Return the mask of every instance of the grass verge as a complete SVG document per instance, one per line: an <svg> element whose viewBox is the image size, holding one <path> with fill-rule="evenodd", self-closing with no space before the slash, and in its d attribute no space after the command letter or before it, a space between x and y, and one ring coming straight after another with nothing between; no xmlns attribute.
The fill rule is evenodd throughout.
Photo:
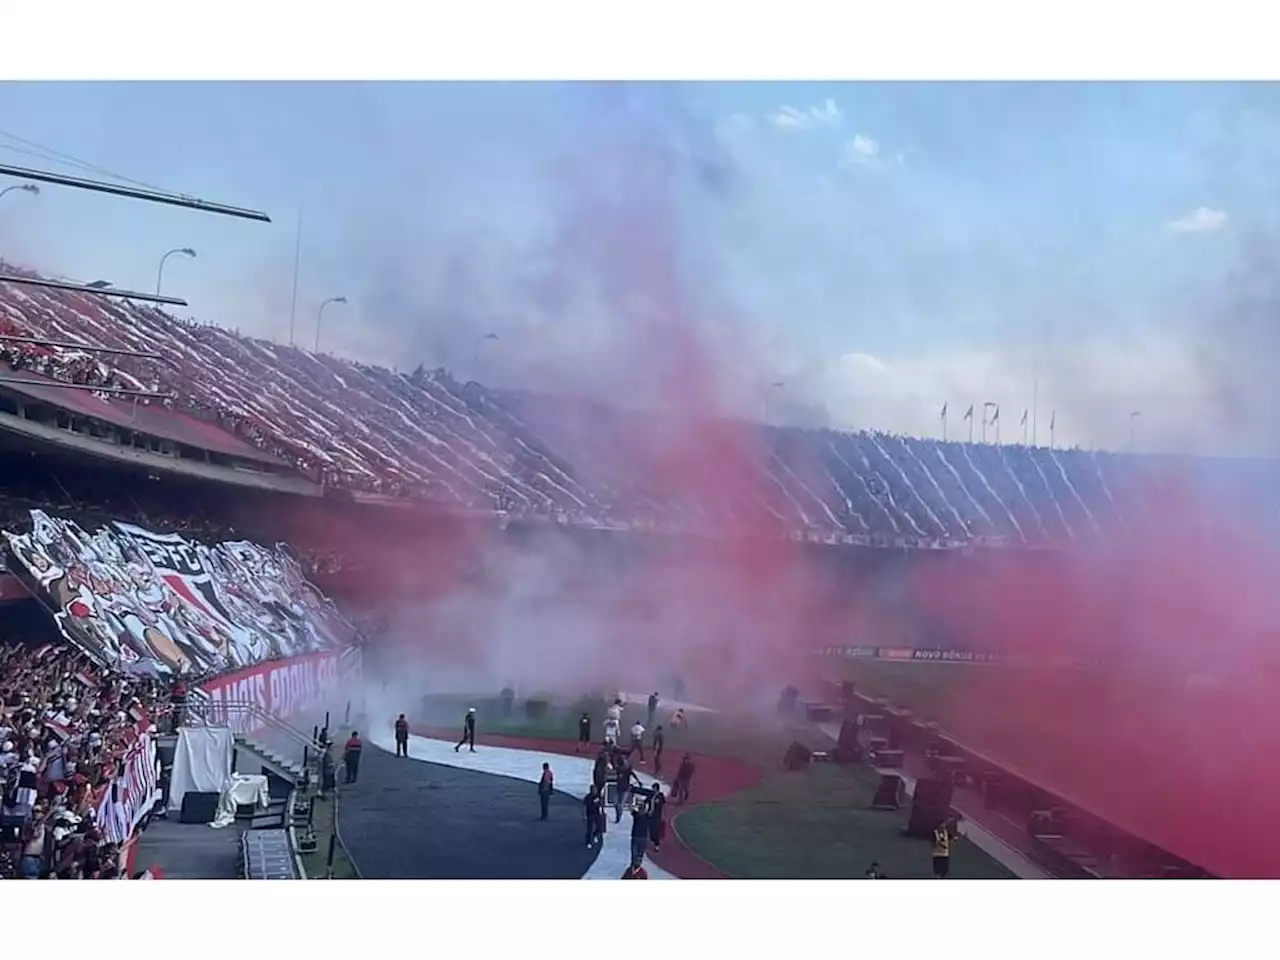
<svg viewBox="0 0 1280 960"><path fill-rule="evenodd" d="M330 838L334 836L337 813L342 799L331 794L327 799L319 799L317 785L313 784L307 799L314 798L312 825L318 841L316 850L301 857L308 879L334 879L339 880L360 879L341 841L335 845L332 877L328 877L328 858ZM350 730L338 730L334 736L334 742L340 746L349 735ZM297 830L299 838L306 828L300 826ZM340 781L337 789L340 795L342 786Z"/></svg>
<svg viewBox="0 0 1280 960"><path fill-rule="evenodd" d="M902 836L908 811L886 812L869 809L879 776L868 768L820 764L805 772L768 774L759 786L720 801L693 807L679 816L676 826L683 845L730 876L739 879L860 879L871 862L878 862L890 879L926 879L932 877L930 844ZM1014 874L980 850L960 838L953 849L951 877L958 879L1014 879Z"/></svg>

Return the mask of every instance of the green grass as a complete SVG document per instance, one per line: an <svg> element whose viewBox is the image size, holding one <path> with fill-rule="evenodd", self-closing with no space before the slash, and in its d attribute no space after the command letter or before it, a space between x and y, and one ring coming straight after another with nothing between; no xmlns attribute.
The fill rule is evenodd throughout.
<svg viewBox="0 0 1280 960"><path fill-rule="evenodd" d="M806 772L769 774L759 786L721 801L694 807L679 816L677 827L682 840L689 849L730 876L741 879L859 879L873 860L892 879L926 879L931 877L931 847L926 841L902 837L908 811L886 812L869 809L879 775L865 767L844 767L822 764ZM1013 879L1013 873L961 838L953 848L951 877L958 879Z"/></svg>
<svg viewBox="0 0 1280 960"><path fill-rule="evenodd" d="M871 811L870 804L879 776L868 768L816 764L808 772L786 773L779 771L784 751L796 739L815 749L827 749L831 743L810 728L783 724L775 719L691 713L685 731L666 730L668 755L685 751L737 759L767 771L761 785L723 800L690 808L679 817L680 837L691 850L729 875L745 879L818 879L861 878L870 862L878 861L891 878L930 878L931 855L928 843L901 837L908 813ZM431 711L460 717L469 705L478 708L480 733L576 741L578 717L585 708L593 718L593 737L599 736L608 698L588 695L573 703L553 704L548 716L532 720L525 715L524 701L517 700L510 716L502 716L498 699L444 695L430 698ZM1012 874L980 850L959 839L953 853L952 876L973 879L1012 879ZM646 710L635 704L624 715L623 731ZM659 708L660 718L669 717L669 712Z"/></svg>
<svg viewBox="0 0 1280 960"><path fill-rule="evenodd" d="M735 759L766 768L777 768L786 749L793 741L800 740L815 749L825 749L824 740L808 728L784 724L770 718L732 717L720 714L689 713L687 726L681 731L669 726L670 709L660 706L658 722L663 724L668 757L685 751ZM591 715L593 740L600 740L605 712L611 701L604 696L585 696L572 703L553 702L549 714L532 720L525 713L525 700L517 700L510 716L503 716L498 698L480 698L452 695L428 697L433 717L441 711L460 717L468 706L476 706L478 714L478 735L490 734L541 739L577 741L578 720L584 709ZM627 728L637 719L646 720L646 709L641 705L627 705L621 729L625 741Z"/></svg>

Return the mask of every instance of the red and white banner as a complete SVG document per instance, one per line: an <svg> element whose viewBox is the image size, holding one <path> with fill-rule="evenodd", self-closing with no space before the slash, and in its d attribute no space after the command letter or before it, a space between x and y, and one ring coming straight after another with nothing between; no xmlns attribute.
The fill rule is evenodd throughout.
<svg viewBox="0 0 1280 960"><path fill-rule="evenodd" d="M253 717L258 711L280 719L286 719L305 710L325 705L340 685L339 653L326 652L261 664L210 680L200 685L199 690L207 699L210 718L218 718L237 732L251 732L262 724Z"/></svg>
<svg viewBox="0 0 1280 960"><path fill-rule="evenodd" d="M121 843L129 839L136 827L161 797L158 781L158 761L155 741L150 734L143 734L130 747L123 760L123 769L103 796L97 809L97 823L107 841Z"/></svg>

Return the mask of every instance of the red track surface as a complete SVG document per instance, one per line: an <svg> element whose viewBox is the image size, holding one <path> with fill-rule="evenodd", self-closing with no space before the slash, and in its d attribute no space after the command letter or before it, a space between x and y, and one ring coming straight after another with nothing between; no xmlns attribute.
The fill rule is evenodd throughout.
<svg viewBox="0 0 1280 960"><path fill-rule="evenodd" d="M678 808L669 808L675 813L669 825L667 842L659 852L650 854L650 859L664 870L682 879L728 879L723 873L688 849L680 840L676 828L676 821L681 813L699 804L713 802L754 786L761 781L762 772L759 768L727 758L693 754L696 771L689 803ZM477 735L477 746L483 745L572 756L578 755L575 743L564 740L528 738L497 735ZM415 727L410 728L415 735L450 741L460 733L455 728ZM667 775L672 774L680 759L674 753L667 756Z"/></svg>

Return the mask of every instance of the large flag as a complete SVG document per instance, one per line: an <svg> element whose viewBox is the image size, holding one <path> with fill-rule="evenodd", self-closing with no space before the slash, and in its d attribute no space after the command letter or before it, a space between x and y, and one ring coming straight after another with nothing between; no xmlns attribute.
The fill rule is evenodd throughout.
<svg viewBox="0 0 1280 960"><path fill-rule="evenodd" d="M998 423L999 419L1000 408L998 404L993 404L994 412L989 422L992 424Z"/></svg>
<svg viewBox="0 0 1280 960"><path fill-rule="evenodd" d="M1028 409L1024 408L1024 410L1020 420L1020 426L1027 426L1028 414Z"/></svg>
<svg viewBox="0 0 1280 960"><path fill-rule="evenodd" d="M974 412L974 407L971 403L964 416L963 420L972 420Z"/></svg>
<svg viewBox="0 0 1280 960"><path fill-rule="evenodd" d="M940 420L945 420L947 416L948 409L948 405L945 401L941 408L940 415Z"/></svg>
<svg viewBox="0 0 1280 960"><path fill-rule="evenodd" d="M1051 430L1055 429L1056 423L1056 410L1051 412L1050 426L1049 424Z"/></svg>

